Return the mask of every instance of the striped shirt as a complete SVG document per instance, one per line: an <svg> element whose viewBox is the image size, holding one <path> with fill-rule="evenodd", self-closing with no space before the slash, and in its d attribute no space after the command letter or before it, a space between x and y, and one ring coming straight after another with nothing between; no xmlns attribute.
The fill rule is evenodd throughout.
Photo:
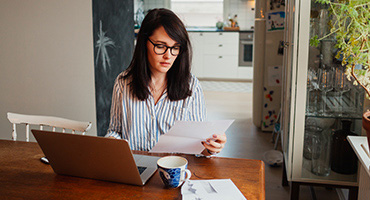
<svg viewBox="0 0 370 200"><path fill-rule="evenodd" d="M155 105L153 95L149 95L147 99L143 101L133 98L128 85L129 80L121 78L126 74L123 71L117 78L114 85L110 118L110 124L107 132L106 137L112 136L118 139L126 139L129 143L131 149L133 150L150 151L158 141L160 136L168 132L171 127L173 126L175 121L204 121L206 117L205 105L203 92L198 79L192 76L190 83L190 88L192 91L192 95L183 100L173 101L169 100L166 89Z"/></svg>

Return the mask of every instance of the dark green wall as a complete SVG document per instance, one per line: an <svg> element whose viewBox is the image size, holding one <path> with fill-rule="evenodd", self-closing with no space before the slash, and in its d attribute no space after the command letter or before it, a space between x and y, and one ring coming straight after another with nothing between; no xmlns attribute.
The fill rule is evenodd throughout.
<svg viewBox="0 0 370 200"><path fill-rule="evenodd" d="M110 117L110 111L112 91L115 79L119 73L125 70L128 66L132 57L134 45L134 11L133 0L93 0L93 26L94 48L95 78L96 103L97 123L97 136L104 136L108 128ZM98 44L104 38L106 42L103 44Z"/></svg>

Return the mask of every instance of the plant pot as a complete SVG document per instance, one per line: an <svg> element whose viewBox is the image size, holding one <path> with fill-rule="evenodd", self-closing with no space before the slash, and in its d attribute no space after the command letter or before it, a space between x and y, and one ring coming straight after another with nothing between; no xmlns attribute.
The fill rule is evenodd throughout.
<svg viewBox="0 0 370 200"><path fill-rule="evenodd" d="M367 111L363 114L362 123L363 121L362 125L365 130L366 130L367 139L369 146L369 150L370 148L370 111Z"/></svg>

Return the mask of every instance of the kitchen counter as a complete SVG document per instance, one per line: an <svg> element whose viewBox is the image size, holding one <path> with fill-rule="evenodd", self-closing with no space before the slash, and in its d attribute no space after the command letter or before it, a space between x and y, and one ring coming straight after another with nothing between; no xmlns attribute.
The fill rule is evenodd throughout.
<svg viewBox="0 0 370 200"><path fill-rule="evenodd" d="M188 27L185 29L189 32L254 32L254 30L252 29L232 30L228 30L218 29L215 27Z"/></svg>

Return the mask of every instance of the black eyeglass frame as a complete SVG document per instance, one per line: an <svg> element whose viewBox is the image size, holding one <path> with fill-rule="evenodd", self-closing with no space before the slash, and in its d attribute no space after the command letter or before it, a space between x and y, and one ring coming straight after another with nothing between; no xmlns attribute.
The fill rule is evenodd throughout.
<svg viewBox="0 0 370 200"><path fill-rule="evenodd" d="M181 46L174 46L170 47L166 45L162 44L156 44L148 38L148 39L153 45L153 49L154 53L158 55L162 55L166 53L169 48L170 50L170 52L172 56L178 56L181 52ZM166 47L165 51L162 53L157 53L155 50L156 47L160 45L162 45ZM174 48L180 48L179 51L179 53L175 55L175 53L174 55L172 51L173 49Z"/></svg>

